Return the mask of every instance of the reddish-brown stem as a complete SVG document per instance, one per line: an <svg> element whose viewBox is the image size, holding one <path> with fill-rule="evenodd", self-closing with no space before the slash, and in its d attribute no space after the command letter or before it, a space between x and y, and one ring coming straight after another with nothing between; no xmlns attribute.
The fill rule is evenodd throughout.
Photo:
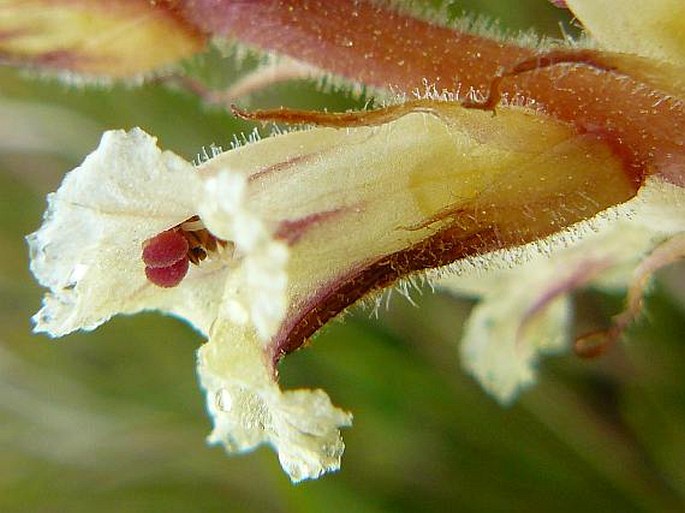
<svg viewBox="0 0 685 513"><path fill-rule="evenodd" d="M244 43L286 55L364 84L384 88L390 86L406 92L421 86L424 78L440 87L452 89L457 81L472 84L485 89L499 67L508 67L535 54L531 49L518 48L478 36L434 25L366 1L308 0L178 0L177 10L188 20L208 33L233 37Z"/></svg>
<svg viewBox="0 0 685 513"><path fill-rule="evenodd" d="M432 85L437 90L486 98L483 103L467 102L468 107L493 110L503 96L511 104L521 104L572 126L577 132L604 143L619 160L631 187L614 187L611 174L597 168L596 180L582 191L589 204L597 206L586 210L587 218L609 206L626 201L635 194L649 174L662 174L675 183L685 183L685 140L685 105L682 90L671 86L672 71L640 58L592 50L544 51L466 31L454 30L411 17L372 1L343 2L335 0L178 0L176 7L180 15L209 34L232 37L261 49L286 55L364 85L408 94ZM383 258L326 285L303 305L294 305L292 315L273 343L274 359L297 348L325 322L370 291L389 284L411 272L446 264L466 256L534 240L566 227L567 223L507 226L505 219L468 234L449 227L412 247ZM411 111L412 106L383 109L369 113L319 114L289 110L236 113L247 119L318 124L341 127L377 124ZM539 206L538 216L566 207L564 202L553 196ZM509 234L519 232L514 241ZM568 223L581 220L573 216Z"/></svg>
<svg viewBox="0 0 685 513"><path fill-rule="evenodd" d="M502 97L502 83L506 77L511 77L561 64L581 64L589 66L601 71L615 71L615 67L609 64L602 63L597 52L589 50L568 51L560 50L548 52L515 64L512 68L498 72L491 81L488 95L484 101L479 101L468 98L461 103L464 107L469 108L494 111L496 107L500 102Z"/></svg>
<svg viewBox="0 0 685 513"><path fill-rule="evenodd" d="M494 78L498 92L512 100L518 99L562 121L572 124L581 132L589 132L601 139L624 161L626 173L638 188L647 174L663 172L682 174L685 151L681 135L685 130L685 110L683 104L668 98L667 94L643 82L644 72L637 59L597 51L561 52L542 52L510 42L435 25L370 2L342 2L335 0L179 0L176 5L179 14L205 31L217 35L230 36L250 45L287 55L346 78L367 85L409 93L416 89L423 90L426 82L441 90L460 91L462 95L473 91L492 100L485 106L490 108L499 94L489 95ZM502 70L510 70L506 80L496 79Z"/></svg>
<svg viewBox="0 0 685 513"><path fill-rule="evenodd" d="M332 113L284 108L246 111L241 109L235 105L231 105L232 113L241 119L265 123L268 122L292 124L310 124L329 127L340 128L368 126L374 126L390 122L408 113L417 112L425 113L440 117L440 112L435 107L435 102L426 100L415 100L375 110L365 111L338 112Z"/></svg>

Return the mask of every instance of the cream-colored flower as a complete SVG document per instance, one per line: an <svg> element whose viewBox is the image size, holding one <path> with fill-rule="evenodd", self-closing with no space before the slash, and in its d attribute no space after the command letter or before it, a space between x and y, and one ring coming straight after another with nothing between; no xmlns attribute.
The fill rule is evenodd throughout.
<svg viewBox="0 0 685 513"><path fill-rule="evenodd" d="M510 403L520 391L534 382L536 365L539 355L567 350L570 342L571 308L567 294L585 285L622 290L631 287L641 296L644 280L656 269L671 262L685 248L682 241L667 254L660 254L658 249L682 238L685 231L685 189L654 177L640 191L636 198L552 237L520 248L517 257L522 261L512 268L511 252L489 254L472 274L465 276L454 275L441 280L440 286L456 294L477 297L479 301L467 321L461 349L463 366L501 403ZM640 313L636 305L629 305L624 318L617 317L619 332L604 337L618 336L625 323ZM645 270L642 263L651 259L650 268Z"/></svg>
<svg viewBox="0 0 685 513"><path fill-rule="evenodd" d="M682 82L670 83L680 66L670 46L662 54L625 47L636 56L593 53L554 52L502 71L502 80L550 66L581 63L581 72L542 77L545 95L566 79L563 102L546 110L511 95L494 116L482 110L472 110L437 94L370 112L335 115L281 111L270 116L342 128L319 128L276 136L217 155L197 167L157 148L154 139L140 131L106 133L99 148L68 176L51 199L43 228L29 237L34 275L50 290L36 319L36 330L58 337L78 329L92 329L116 314L155 309L188 319L209 341L198 351L198 375L215 425L209 441L223 444L229 452L249 450L260 444L273 445L286 472L297 482L339 468L343 445L338 428L350 425L351 415L334 407L323 391L281 391L276 383L279 359L302 346L324 324L360 300L417 273L436 268L435 277L457 272L447 285L481 298L467 326L463 352L467 368L502 402L510 402L519 390L532 382L538 353L566 348L569 314L566 293L588 282L630 284L629 307L610 334L615 337L639 311L639 296L649 272L683 253L683 144L674 133L680 120ZM633 107L651 118L650 132L642 131L631 122L618 128L610 86L636 83L652 92ZM576 108L574 87L590 92L594 83L603 87L599 101ZM471 108L495 107L500 98L494 93L485 103L467 102ZM625 135L640 148L635 152L616 141ZM591 5L579 0L566 2L572 8ZM633 15L625 17L626 25L637 31ZM622 49L620 37L611 48ZM658 54L664 62L650 62Z"/></svg>
<svg viewBox="0 0 685 513"><path fill-rule="evenodd" d="M586 284L629 290L627 310L617 317L612 332L600 335L608 342L615 340L630 321L640 314L640 301L646 281L655 270L685 256L685 196L682 155L668 153L660 159L653 155L658 176L649 177L634 198L549 238L541 240L512 252L496 252L487 256L474 273L466 277L451 276L440 282L446 289L460 295L465 294L480 299L466 325L461 351L465 368L500 402L510 403L521 390L535 381L535 364L541 354L566 350L570 344L569 323L572 314L567 294ZM682 105L683 84L682 69L685 59L684 3L677 0L663 0L658 2L622 1L618 10L614 0L565 0L564 4L571 9L596 41L606 49L622 53L622 58L638 55L633 72L672 95L654 93L655 105L667 100L674 101L674 109ZM663 132L664 139L673 138L673 133ZM681 140L675 144L682 148Z"/></svg>
<svg viewBox="0 0 685 513"><path fill-rule="evenodd" d="M4 64L14 64L33 67L72 78L105 81L124 78L141 78L166 67L201 50L207 38L202 32L186 24L166 5L154 2L141 2L126 0L82 0L75 2L68 0L1 0L0 5L0 58Z"/></svg>
<svg viewBox="0 0 685 513"><path fill-rule="evenodd" d="M259 219L245 210L245 177L225 167L203 181L202 172L170 152L160 152L153 138L136 128L130 132L116 131L104 133L100 146L79 167L67 175L60 189L50 196L45 221L41 229L28 237L31 254L31 268L40 283L50 288L41 310L34 318L36 331L59 337L78 329L93 329L113 315L155 309L183 317L211 339L200 353L199 376L207 392L208 408L216 423L211 440L224 442L229 451L247 450L264 441L275 446L283 465L294 480L314 477L338 467L343 447L337 427L350 424L349 415L333 407L323 392L297 391L282 393L275 382L275 374L266 345L284 316L288 251L284 243L277 241ZM207 229L233 243L234 251L218 250L193 268L177 287L160 288L147 280L141 255L145 241L200 212Z"/></svg>
<svg viewBox="0 0 685 513"><path fill-rule="evenodd" d="M50 288L50 293L45 296L43 308L34 318L36 331L59 337L78 329L93 329L117 313L132 313L146 309L161 308L187 318L200 330L206 332L214 316L202 298L197 297L193 289L170 289L169 294L161 297L157 288L146 280L141 255L143 241L193 215L202 197L202 184L191 164L169 152L160 152L152 137L137 129L127 134L122 131L105 132L98 149L86 158L82 165L66 176L59 190L48 197L49 206L41 229L28 237L31 254L31 270L42 285ZM204 272L191 273L190 280L199 281L198 290L209 279Z"/></svg>
<svg viewBox="0 0 685 513"><path fill-rule="evenodd" d="M685 4L680 0L662 0L647 2L636 0L566 0L567 5L593 38L607 50L639 55L659 61L665 61L681 65L685 65L685 30L683 30L683 21L685 17Z"/></svg>
<svg viewBox="0 0 685 513"><path fill-rule="evenodd" d="M577 137L565 125L523 111L509 110L496 119L487 113L467 110L453 104L423 100L381 113L381 118L368 125L344 130L321 128L275 136L216 156L196 168L171 153L157 150L154 139L140 131L106 133L99 148L67 177L51 199L43 228L29 237L34 275L50 290L36 319L36 329L57 337L78 329L92 329L115 314L156 309L186 318L210 340L199 352L198 371L216 425L210 440L223 443L229 450L246 450L262 442L275 446L283 466L294 480L315 477L338 466L343 447L337 428L350 424L350 415L334 408L322 392L281 392L276 385L276 365L282 356L298 348L327 321L351 305L410 273L474 255L505 240L525 241L528 233L523 214L530 201L557 202L555 169L561 161L574 167L575 180L563 180L566 187L584 187L597 162L608 168L618 188L625 182L620 166L593 142ZM219 244L172 287L159 287L147 280L143 250L162 232L186 233L202 229ZM508 204L506 217L493 205ZM581 213L597 205L573 205ZM493 184L509 183L506 195ZM514 178L508 170L521 170Z"/></svg>
<svg viewBox="0 0 685 513"><path fill-rule="evenodd" d="M275 381L273 363L265 357L264 342L258 338L250 327L219 319L212 329L209 342L200 348L198 355L198 373L201 384L207 395L207 410L213 418L214 427L209 439L210 443L222 444L229 453L250 450L263 443L270 444L277 452L281 465L293 481L316 478L325 473L338 470L344 447L338 428L351 425L351 415L333 406L325 392L307 390L281 391Z"/></svg>

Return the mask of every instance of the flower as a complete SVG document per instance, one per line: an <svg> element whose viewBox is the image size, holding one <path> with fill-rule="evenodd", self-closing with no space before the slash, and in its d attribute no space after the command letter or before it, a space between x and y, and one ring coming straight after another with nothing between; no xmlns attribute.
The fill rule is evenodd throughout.
<svg viewBox="0 0 685 513"><path fill-rule="evenodd" d="M653 272L685 255L685 193L682 188L659 179L652 179L640 191L636 198L575 226L571 230L526 247L519 247L518 264L512 268L512 252L492 253L468 276L449 276L440 280L439 286L460 296L472 296L480 299L466 323L461 350L464 367L501 403L510 404L523 389L534 383L537 360L541 354L564 351L569 347L572 309L568 295L585 284L610 290L630 289L629 302L626 311L615 317L614 324L605 331L589 334L576 340L576 350L580 355L597 356L622 335L624 329L641 314L641 299L644 293L645 281Z"/></svg>
<svg viewBox="0 0 685 513"><path fill-rule="evenodd" d="M352 416L334 406L323 391L280 391L276 366L283 356L301 347L322 326L354 304L378 295L383 289L422 273L447 288L481 298L467 325L463 354L467 367L498 400L507 403L533 381L538 353L566 348L570 313L566 296L573 289L589 283L629 286L629 306L606 332L593 334L576 342L579 353L601 352L639 314L645 281L656 268L683 256L684 171L682 53L661 45L663 53L628 47L629 55L590 49L536 49L463 30L451 30L370 4L319 2L304 17L300 3L284 12L258 0L245 11L241 3L178 2L176 14L201 31L218 35L233 34L264 48L276 49L319 66L329 62L332 71L377 87L395 86L406 95L375 111L332 114L288 110L236 112L245 118L314 124L314 128L282 134L215 155L197 167L157 147L154 139L140 130L106 132L98 149L70 174L51 198L43 227L29 237L34 275L48 289L35 329L57 337L78 329L93 329L113 315L155 309L185 318L209 339L198 351L198 375L215 425L209 441L223 444L229 452L248 450L265 443L274 447L286 472L295 482L338 469L344 445L338 429L350 425ZM597 34L607 30L606 11L587 9L587 1L566 1ZM303 38L273 38L275 32L252 30L260 24L299 31ZM342 48L327 40L325 26L341 22L336 38L352 37ZM303 43L315 36L331 50L312 54ZM407 60L370 59L384 48L390 56L405 50ZM621 18L633 34L641 33L633 13ZM657 42L673 34L662 30L648 33ZM407 29L398 35L387 28L399 24ZM406 98L423 79L427 87ZM616 51L624 40L608 38ZM202 16L211 4L215 17ZM448 52L457 43L464 52Z"/></svg>
<svg viewBox="0 0 685 513"><path fill-rule="evenodd" d="M480 299L465 328L462 351L464 365L492 395L502 403L510 403L521 390L534 382L534 369L540 354L564 350L569 344L569 325L571 313L568 293L584 285L629 289L627 309L615 318L612 326L603 332L589 334L576 340L575 347L579 354L593 356L602 352L620 337L627 326L641 314L643 293L648 279L654 271L685 256L683 216L685 208L682 147L685 143L680 132L680 121L673 120L659 132L658 143L670 148L651 148L648 153L653 175L645 180L635 198L603 212L586 222L573 227L573 231L587 231L583 237L569 241L567 232L536 244L543 247L542 252L533 251L534 257L511 269L501 266L497 270L484 274L482 270L469 277L448 277L441 285L458 294L472 295ZM668 0L646 4L634 1L622 2L618 12L614 0L568 0L562 4L570 9L594 38L606 49L622 53L621 60L631 55L640 56L640 60L626 61L628 71L656 88L649 93L654 100L653 105L671 101L675 111L683 107L682 67L685 63L685 43L682 26L684 4L675 0ZM494 260L511 259L511 254L489 256ZM547 244L558 249L550 254Z"/></svg>
<svg viewBox="0 0 685 513"><path fill-rule="evenodd" d="M102 81L125 78L139 78L168 67L200 50L204 46L205 36L179 19L165 2L141 2L126 0L112 0L105 2L94 0L4 0L0 6L0 63L26 66L59 74L72 79L95 79Z"/></svg>
<svg viewBox="0 0 685 513"><path fill-rule="evenodd" d="M201 195L202 186L192 166L173 154L157 150L151 138L138 129L125 136L122 132L109 132L104 135L99 149L88 157L81 166L66 176L60 189L48 198L49 205L41 229L27 238L31 252L31 269L39 282L51 289L40 312L34 318L36 331L59 337L78 329L94 329L117 313L130 313L149 308L173 308L172 312L190 319L193 324L203 331L208 329L213 316L201 303L181 302L169 297L169 305L155 303L155 291L146 280L143 270L141 248L142 242L169 226L178 224L192 215ZM170 292L179 295L180 289Z"/></svg>

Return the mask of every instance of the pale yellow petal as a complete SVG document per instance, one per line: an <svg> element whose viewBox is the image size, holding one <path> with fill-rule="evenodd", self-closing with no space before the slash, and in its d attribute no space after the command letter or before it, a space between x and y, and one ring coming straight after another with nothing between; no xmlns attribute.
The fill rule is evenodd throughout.
<svg viewBox="0 0 685 513"><path fill-rule="evenodd" d="M221 154L200 167L206 179L226 171L244 176L248 184L243 207L261 220L261 228L251 228L253 235L267 229L291 246L288 264L287 316L273 343L275 354L296 348L330 318L354 302L410 272L541 238L630 195L631 186L618 159L596 139L580 136L570 127L522 109L501 109L497 116L435 101L435 114L412 112L380 125L342 130L320 128L273 137ZM232 203L230 195L224 194L210 201ZM219 230L221 224L204 215Z"/></svg>
<svg viewBox="0 0 685 513"><path fill-rule="evenodd" d="M288 278L286 270L289 255L287 246L282 242L274 240L274 236L247 199L247 182L245 177L230 168L226 168L215 176L210 176L205 182L204 199L198 208L198 212L209 230L215 235L234 244L236 249L233 276L223 285L225 294L220 313L235 323L252 325L261 339L268 340L276 333L285 315L287 306L286 301ZM199 169L206 174L206 169Z"/></svg>
<svg viewBox="0 0 685 513"><path fill-rule="evenodd" d="M685 67L685 3L681 0L566 0L568 6L591 34L605 49L620 52L631 53L659 60L667 61Z"/></svg>
<svg viewBox="0 0 685 513"><path fill-rule="evenodd" d="M501 403L510 403L523 389L535 382L535 366L543 354L561 350L567 347L569 314L566 296L574 290L586 285L622 290L639 282L638 294L643 292L644 271L639 273L642 263L652 258L651 252L669 240L678 241L677 250L682 251L682 234L685 230L685 189L652 177L634 199L539 243L520 247L517 252L503 251L480 257L470 275L458 275L443 277L436 283L455 294L475 297L479 300L465 326L461 352L465 368ZM627 319L632 320L639 311L635 306L642 298L631 298ZM671 253L654 256L658 262L672 261L682 253ZM464 270L463 265L454 270Z"/></svg>
<svg viewBox="0 0 685 513"><path fill-rule="evenodd" d="M264 345L251 327L228 322L218 321L212 331L210 341L200 349L198 357L198 373L201 384L206 391L207 407L215 425L208 441L223 445L229 453L249 451L262 444L270 444L277 453L282 467L294 482L316 478L325 473L338 470L344 447L339 428L351 425L351 415L333 406L327 395L321 390L305 390L281 391L276 382L273 368L265 358Z"/></svg>
<svg viewBox="0 0 685 513"><path fill-rule="evenodd" d="M44 299L43 307L34 319L37 330L57 337L78 329L92 329L116 314L168 306L170 311L186 315L202 329L206 329L208 321L199 301L197 307L185 308L186 301L179 301L181 296L191 299L197 295L198 287L164 292L146 280L141 255L144 240L183 221L194 213L201 197L202 184L191 164L170 152L162 152L156 145L156 140L138 128L129 132L113 131L105 133L99 146L79 167L67 174L60 188L47 199L49 203L44 222L39 230L27 237L31 254L31 269L40 283L50 289Z"/></svg>
<svg viewBox="0 0 685 513"><path fill-rule="evenodd" d="M538 297L535 292L541 293L545 290L528 289L526 294L522 295L523 287L507 288L493 286L491 293L474 309L465 326L461 349L462 365L475 377L485 390L503 404L510 404L521 391L535 382L538 360L542 355L557 353L567 348L570 313L569 300L565 297L557 297L545 306L544 310L529 317L530 313L526 311ZM509 283L505 278L499 284Z"/></svg>
<svg viewBox="0 0 685 513"><path fill-rule="evenodd" d="M138 76L169 65L200 50L204 44L204 37L174 14L166 2L155 2L123 0L0 0L0 59L12 64L34 66L41 69L76 73L81 76L100 78L121 78Z"/></svg>

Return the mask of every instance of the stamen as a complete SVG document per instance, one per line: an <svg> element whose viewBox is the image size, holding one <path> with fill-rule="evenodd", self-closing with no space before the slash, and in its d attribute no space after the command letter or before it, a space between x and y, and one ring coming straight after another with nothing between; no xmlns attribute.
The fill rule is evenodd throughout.
<svg viewBox="0 0 685 513"><path fill-rule="evenodd" d="M189 259L185 257L175 263L166 267L145 267L145 273L148 280L158 286L165 288L169 288L177 286L183 279L188 272L189 264Z"/></svg>
<svg viewBox="0 0 685 513"><path fill-rule="evenodd" d="M154 237L145 241L143 244L142 258L146 266L153 268L161 268L170 266L185 257L189 249L189 244L185 238L178 230L172 229L161 233Z"/></svg>
<svg viewBox="0 0 685 513"><path fill-rule="evenodd" d="M193 216L193 218L191 218L187 221L181 224L180 227L182 230L190 232L194 231L198 231L206 229L204 223L197 216Z"/></svg>
<svg viewBox="0 0 685 513"><path fill-rule="evenodd" d="M147 240L143 244L142 260L145 264L145 272L148 280L158 286L167 288L177 286L188 272L189 264L199 265L208 255L226 247L229 243L212 235L198 216L193 216L187 220Z"/></svg>
<svg viewBox="0 0 685 513"><path fill-rule="evenodd" d="M193 248L189 250L188 255L189 260L192 264L197 265L207 257L207 252L202 248L198 246Z"/></svg>

